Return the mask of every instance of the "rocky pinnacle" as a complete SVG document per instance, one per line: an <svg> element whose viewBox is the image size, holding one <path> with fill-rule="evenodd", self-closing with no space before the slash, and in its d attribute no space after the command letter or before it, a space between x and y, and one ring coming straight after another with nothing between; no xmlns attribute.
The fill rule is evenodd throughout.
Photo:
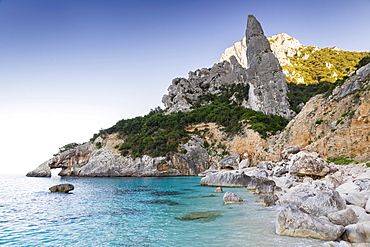
<svg viewBox="0 0 370 247"><path fill-rule="evenodd" d="M287 99L287 85L284 74L278 60L274 55L270 47L269 42L264 34L261 25L253 15L249 15L248 18L246 33L246 42L247 50L246 55L248 63L247 74L247 82L250 86L249 97L248 103L250 108L257 111L261 111L268 115L274 114L290 119L294 117L294 112L289 109L289 103Z"/></svg>

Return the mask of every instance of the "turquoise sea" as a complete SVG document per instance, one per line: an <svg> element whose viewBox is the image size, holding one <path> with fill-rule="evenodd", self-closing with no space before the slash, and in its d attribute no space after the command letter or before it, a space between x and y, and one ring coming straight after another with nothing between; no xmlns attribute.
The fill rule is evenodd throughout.
<svg viewBox="0 0 370 247"><path fill-rule="evenodd" d="M317 240L279 236L274 233L275 207L260 207L256 201L256 196L242 188L224 188L224 192L228 190L234 192L245 200L244 204L225 205L222 198L223 193L214 193L215 188L199 186L200 177L140 178L30 178L23 176L1 176L0 199L0 245L9 246L194 246L322 246L324 242ZM189 213L211 211L214 217L210 219L190 220L182 220L175 218ZM75 190L68 194L58 193L50 193L48 188L59 183L70 183L75 186ZM216 197L208 197L212 193Z"/></svg>

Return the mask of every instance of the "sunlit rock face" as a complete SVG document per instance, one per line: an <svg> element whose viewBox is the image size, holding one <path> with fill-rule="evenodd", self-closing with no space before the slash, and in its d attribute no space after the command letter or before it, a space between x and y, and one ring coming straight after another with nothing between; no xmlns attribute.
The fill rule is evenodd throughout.
<svg viewBox="0 0 370 247"><path fill-rule="evenodd" d="M248 23L245 40L244 38L241 43L236 44L228 49L223 55L222 61L216 64L210 69L203 68L189 73L188 79L182 78L178 78L174 79L168 89L168 93L163 96L162 101L166 108L168 114L180 111L190 111L197 104L205 105L213 103L202 100L206 96L213 95L218 96L226 93L225 87L234 84L238 84L245 85L247 92L243 99L235 100L235 96L231 97L230 101L251 109L263 112L268 115L274 114L290 119L294 117L294 112L289 109L289 103L287 99L287 86L284 73L282 71L279 61L271 50L269 42L265 36L261 26L254 16L250 15L248 18ZM286 37L283 34L275 38L278 43ZM277 48L277 54L285 53L285 50L281 51Z"/></svg>

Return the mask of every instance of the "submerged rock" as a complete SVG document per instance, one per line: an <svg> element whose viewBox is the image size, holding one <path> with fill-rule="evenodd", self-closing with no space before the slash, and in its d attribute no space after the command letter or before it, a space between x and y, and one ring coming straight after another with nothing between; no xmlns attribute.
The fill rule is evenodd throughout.
<svg viewBox="0 0 370 247"><path fill-rule="evenodd" d="M147 201L140 201L141 203L150 204L164 204L172 206L177 205L179 205L179 203L174 201L168 200L149 200Z"/></svg>
<svg viewBox="0 0 370 247"><path fill-rule="evenodd" d="M58 192L67 193L72 190L74 190L74 186L71 184L58 184L60 185L56 185L49 188L50 192Z"/></svg>
<svg viewBox="0 0 370 247"><path fill-rule="evenodd" d="M205 211L203 212L192 212L192 213L177 217L175 217L175 219L184 220L194 220L204 222L212 221L216 219L217 217L221 216L221 212L219 211Z"/></svg>
<svg viewBox="0 0 370 247"><path fill-rule="evenodd" d="M225 204L234 203L242 203L244 202L242 198L241 198L235 194L231 192L228 191L224 194L223 199L225 203Z"/></svg>

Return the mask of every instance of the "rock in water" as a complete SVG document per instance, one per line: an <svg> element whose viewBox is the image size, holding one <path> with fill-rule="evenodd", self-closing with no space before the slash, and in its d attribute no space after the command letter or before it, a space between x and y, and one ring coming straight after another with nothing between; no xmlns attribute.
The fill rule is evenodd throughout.
<svg viewBox="0 0 370 247"><path fill-rule="evenodd" d="M280 235L285 235L297 237L310 237L330 241L336 240L342 235L345 230L343 226L336 225L328 221L322 220L318 218L305 213L296 208L291 206L286 206L288 207L282 209L277 215L276 224L276 233Z"/></svg>
<svg viewBox="0 0 370 247"><path fill-rule="evenodd" d="M72 190L74 190L74 186L71 184L58 184L60 185L56 185L49 188L50 191L53 192L58 192L67 193Z"/></svg>
<svg viewBox="0 0 370 247"><path fill-rule="evenodd" d="M221 215L220 211L207 211L205 212L193 212L189 214L177 217L175 217L175 219L184 220L194 220L204 222L212 221L214 220Z"/></svg>
<svg viewBox="0 0 370 247"><path fill-rule="evenodd" d="M49 164L48 160L40 165L34 170L26 174L27 177L51 177L51 171L49 165L47 164Z"/></svg>
<svg viewBox="0 0 370 247"><path fill-rule="evenodd" d="M243 202L242 198L241 198L235 194L231 192L227 191L223 197L223 199L225 203L225 204L234 203L243 203Z"/></svg>
<svg viewBox="0 0 370 247"><path fill-rule="evenodd" d="M206 177L203 177L200 182L201 185L223 187L247 187L251 179L250 177L243 172L235 171L219 171L221 172L207 174Z"/></svg>
<svg viewBox="0 0 370 247"><path fill-rule="evenodd" d="M247 76L247 81L250 87L248 103L253 110L260 111L268 115L274 114L282 116L288 119L292 119L295 115L293 111L289 109L290 105L287 99L287 85L284 74L278 60L274 55L270 47L269 41L267 39L260 24L253 15L249 15L246 32L247 60L248 61Z"/></svg>
<svg viewBox="0 0 370 247"><path fill-rule="evenodd" d="M222 187L217 187L215 191L214 192L218 193L222 193L223 191Z"/></svg>

